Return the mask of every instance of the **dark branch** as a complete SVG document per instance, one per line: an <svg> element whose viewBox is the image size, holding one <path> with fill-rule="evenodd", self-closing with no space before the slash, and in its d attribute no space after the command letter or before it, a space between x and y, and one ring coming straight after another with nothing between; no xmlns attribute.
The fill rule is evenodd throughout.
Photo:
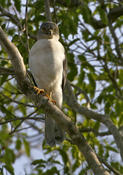
<svg viewBox="0 0 123 175"><path fill-rule="evenodd" d="M9 17L14 24L16 24L22 31L22 26L18 18L16 18L18 17L12 14L6 10L1 6L0 7L0 11L3 16L5 16Z"/></svg>
<svg viewBox="0 0 123 175"><path fill-rule="evenodd" d="M15 75L15 73L13 69L0 67L0 75Z"/></svg>
<svg viewBox="0 0 123 175"><path fill-rule="evenodd" d="M50 5L49 0L44 0L45 2L45 13L47 21L52 21L50 10Z"/></svg>

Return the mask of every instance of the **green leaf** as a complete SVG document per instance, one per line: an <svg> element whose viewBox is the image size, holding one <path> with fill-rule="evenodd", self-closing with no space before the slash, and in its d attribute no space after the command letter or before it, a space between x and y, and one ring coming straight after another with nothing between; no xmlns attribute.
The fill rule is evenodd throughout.
<svg viewBox="0 0 123 175"><path fill-rule="evenodd" d="M60 149L58 150L62 157L64 163L67 164L68 160L68 156L66 152L64 150Z"/></svg>
<svg viewBox="0 0 123 175"><path fill-rule="evenodd" d="M27 142L24 138L23 140L25 151L28 157L30 156L30 146L29 142Z"/></svg>
<svg viewBox="0 0 123 175"><path fill-rule="evenodd" d="M80 166L81 162L77 159L76 160L72 167L72 172L73 172Z"/></svg>
<svg viewBox="0 0 123 175"><path fill-rule="evenodd" d="M4 168L12 175L14 175L14 171L13 167L9 164L8 165L4 165Z"/></svg>
<svg viewBox="0 0 123 175"><path fill-rule="evenodd" d="M102 9L99 5L97 8L100 15L101 20L103 23L107 25L108 23L107 15L106 14L104 9Z"/></svg>
<svg viewBox="0 0 123 175"><path fill-rule="evenodd" d="M87 23L91 22L91 15L92 17L91 11L88 6L86 2L85 2L83 6L82 7L82 14L85 22Z"/></svg>
<svg viewBox="0 0 123 175"><path fill-rule="evenodd" d="M91 95L92 99L94 97L96 85L94 78L91 74L90 72L88 75L89 80L89 84L90 84L89 88Z"/></svg>
<svg viewBox="0 0 123 175"><path fill-rule="evenodd" d="M68 62L69 70L70 70L67 76L67 78L71 81L73 81L75 77L76 76L78 71L77 72L77 67L74 61L74 57L73 54L69 53L67 54Z"/></svg>
<svg viewBox="0 0 123 175"><path fill-rule="evenodd" d="M2 75L4 76L0 77L0 86L4 85L2 84L5 83L6 79L7 81L8 75Z"/></svg>
<svg viewBox="0 0 123 175"><path fill-rule="evenodd" d="M121 85L122 87L123 81L123 69L122 69L120 70L119 71L119 85Z"/></svg>
<svg viewBox="0 0 123 175"><path fill-rule="evenodd" d="M106 146L105 146L107 150L112 151L116 153L118 153L118 150L113 147L109 145L108 145Z"/></svg>
<svg viewBox="0 0 123 175"><path fill-rule="evenodd" d="M20 139L17 139L16 144L16 149L19 150L21 149L22 143Z"/></svg>
<svg viewBox="0 0 123 175"><path fill-rule="evenodd" d="M13 164L15 160L15 155L13 151L14 150L12 150L8 148L6 148L5 151L5 161L7 165L10 164L10 166L12 162Z"/></svg>
<svg viewBox="0 0 123 175"><path fill-rule="evenodd" d="M14 4L15 6L19 13L20 11L21 13L21 0L14 0Z"/></svg>
<svg viewBox="0 0 123 175"><path fill-rule="evenodd" d="M36 159L38 160L34 160L32 163L32 165L42 164L46 164L47 161L46 161L42 159Z"/></svg>
<svg viewBox="0 0 123 175"><path fill-rule="evenodd" d="M48 169L45 173L42 174L47 175L56 175L54 174L60 175L60 174L56 167L52 167L49 171Z"/></svg>

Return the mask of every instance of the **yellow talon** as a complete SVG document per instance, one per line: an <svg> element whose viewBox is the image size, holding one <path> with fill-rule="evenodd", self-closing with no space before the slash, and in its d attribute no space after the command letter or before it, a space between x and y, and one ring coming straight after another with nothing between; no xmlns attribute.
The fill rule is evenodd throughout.
<svg viewBox="0 0 123 175"><path fill-rule="evenodd" d="M37 93L37 95L40 94L45 93L45 91L46 90L42 89L39 88L35 86L33 87L34 89Z"/></svg>
<svg viewBox="0 0 123 175"><path fill-rule="evenodd" d="M49 100L50 101L54 104L56 105L56 101L52 99L51 95L52 97L51 93L50 95L46 94L46 96Z"/></svg>
<svg viewBox="0 0 123 175"><path fill-rule="evenodd" d="M52 99L51 95L52 97L52 93L50 93L50 95L46 93L47 92L43 89L38 88L38 87L35 86L33 87L37 94L37 95L42 94L47 97L49 101L50 101L54 104L56 105L56 101Z"/></svg>

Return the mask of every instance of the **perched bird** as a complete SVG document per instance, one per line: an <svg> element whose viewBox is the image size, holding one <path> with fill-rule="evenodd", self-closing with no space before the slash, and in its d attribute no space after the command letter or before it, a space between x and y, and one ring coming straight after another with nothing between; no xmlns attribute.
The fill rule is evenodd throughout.
<svg viewBox="0 0 123 175"><path fill-rule="evenodd" d="M37 42L35 43L31 49L29 59L29 66L33 76L37 85L37 87L41 89L41 92L45 91L48 95L50 99L54 99L50 101L54 101L59 108L62 108L63 96L63 90L65 85L66 79L66 65L65 51L63 46L59 41L59 31L58 27L55 23L51 22L46 22L41 25L41 26L37 35ZM63 141L64 137L64 132L62 128L50 117L50 112L49 114L47 110L45 117L45 138L47 143L51 146L53 146L57 143L59 143Z"/></svg>

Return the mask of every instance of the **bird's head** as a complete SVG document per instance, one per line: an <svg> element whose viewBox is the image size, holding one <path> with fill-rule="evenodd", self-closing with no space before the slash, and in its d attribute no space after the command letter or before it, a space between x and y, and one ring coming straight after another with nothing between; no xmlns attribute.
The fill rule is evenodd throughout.
<svg viewBox="0 0 123 175"><path fill-rule="evenodd" d="M39 30L37 37L39 39L52 39L53 37L57 37L55 38L59 39L59 31L58 27L55 23L51 22L45 22L44 24L43 22Z"/></svg>

